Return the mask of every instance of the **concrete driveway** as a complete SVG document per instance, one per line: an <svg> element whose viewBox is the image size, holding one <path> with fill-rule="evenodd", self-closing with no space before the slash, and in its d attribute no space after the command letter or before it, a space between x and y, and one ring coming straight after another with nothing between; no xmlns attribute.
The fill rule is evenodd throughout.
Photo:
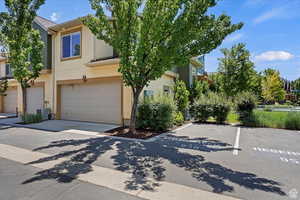
<svg viewBox="0 0 300 200"><path fill-rule="evenodd" d="M299 199L300 197L297 193L300 189L300 179L298 159L300 155L299 141L300 137L299 132L273 129L252 129L227 126L203 125L195 124L174 133L167 134L149 141L131 140L111 137L64 132L50 132L23 128L5 127L0 131L0 164L3 170L8 163L1 160L2 159L20 164L19 169L14 169L6 173L14 174L14 170L18 170L21 175L23 166L35 168L25 176L20 176L15 187L24 189L32 187L38 183L56 182L67 186L76 182L84 182L114 191L118 194L126 194L130 198L166 200L185 199L193 200L206 199L256 199L268 200L293 199ZM0 184L15 178L3 175L0 169ZM84 199L88 199L89 194L85 193ZM64 189L65 194L71 191Z"/></svg>
<svg viewBox="0 0 300 200"><path fill-rule="evenodd" d="M16 117L16 114L14 113L0 113L0 119L4 119L9 118Z"/></svg>
<svg viewBox="0 0 300 200"><path fill-rule="evenodd" d="M53 120L45 121L40 123L25 125L18 125L17 123L22 122L17 118L10 118L8 119L0 119L0 124L17 126L22 127L35 129L47 131L58 132L76 133L81 134L96 135L100 133L102 134L107 131L115 128L120 127L117 125L101 123L79 122L79 121L57 120Z"/></svg>

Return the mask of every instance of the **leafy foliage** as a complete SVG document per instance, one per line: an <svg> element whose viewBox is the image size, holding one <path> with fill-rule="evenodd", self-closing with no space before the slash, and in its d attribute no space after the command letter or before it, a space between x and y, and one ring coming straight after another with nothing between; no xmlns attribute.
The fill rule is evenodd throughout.
<svg viewBox="0 0 300 200"><path fill-rule="evenodd" d="M0 96L5 96L6 94L5 93L8 87L8 83L7 79L1 79L0 82Z"/></svg>
<svg viewBox="0 0 300 200"><path fill-rule="evenodd" d="M281 80L279 71L277 71L272 69L269 69L265 70L263 79L262 80L262 96L266 102L277 102L281 101L285 99L285 95L286 93L284 89L283 81Z"/></svg>
<svg viewBox="0 0 300 200"><path fill-rule="evenodd" d="M137 125L138 128L146 129L150 129L156 131L164 131L170 128L174 125L174 119L176 111L176 107L174 103L170 98L166 97L160 97L152 99L148 99L144 101L138 106Z"/></svg>
<svg viewBox="0 0 300 200"><path fill-rule="evenodd" d="M174 113L174 124L178 126L182 125L184 122L184 117L182 113L177 111L177 112Z"/></svg>
<svg viewBox="0 0 300 200"><path fill-rule="evenodd" d="M177 80L174 87L175 98L174 98L179 111L184 115L186 112L189 105L189 95L190 95L189 91L188 91L185 83L184 82L184 81Z"/></svg>
<svg viewBox="0 0 300 200"><path fill-rule="evenodd" d="M206 95L202 95L191 107L190 111L193 118L201 122L203 122L207 121L209 117L214 117L217 122L220 123L224 123L226 120L230 112L231 108L231 102L225 97L217 93L209 93Z"/></svg>
<svg viewBox="0 0 300 200"><path fill-rule="evenodd" d="M250 120L253 112L257 104L257 99L255 95L253 93L249 92L243 92L239 94L238 94L235 100L236 105L236 109L239 115L239 120L243 123L244 123Z"/></svg>
<svg viewBox="0 0 300 200"><path fill-rule="evenodd" d="M211 14L207 14L208 9L215 6L217 2L216 0L206 0L202 1L196 0L123 0L90 0L91 6L96 12L95 16L91 15L82 19L83 23L96 35L98 39L103 40L114 48L120 57L120 65L119 70L122 74L124 83L132 88L134 98L131 116L130 130L135 133L135 123L138 100L141 92L150 82L159 78L168 70L175 66L179 66L187 64L190 58L208 53L220 45L226 36L242 27L242 24L232 24L230 17L223 15L217 17ZM111 11L107 16L105 10Z"/></svg>
<svg viewBox="0 0 300 200"><path fill-rule="evenodd" d="M209 90L209 85L208 81L204 80L195 80L194 78L192 86L189 88L190 96L190 102L192 103L197 100L197 99L201 97L201 95L206 94Z"/></svg>
<svg viewBox="0 0 300 200"><path fill-rule="evenodd" d="M219 61L220 61L218 70L221 75L222 91L227 95L232 97L233 96L240 92L247 91L255 91L259 85L257 80L258 76L254 68L254 63L250 59L250 52L246 48L245 44L240 43L240 44L235 45L230 49L223 49L220 51L224 54L224 58L220 58Z"/></svg>
<svg viewBox="0 0 300 200"><path fill-rule="evenodd" d="M39 77L41 71L43 66L42 61L42 50L44 45L40 38L40 34L39 31L33 29L32 26L37 11L42 4L44 4L44 0L5 0L5 5L8 11L9 12L0 12L0 40L7 52L9 62L12 69L14 78L21 84L23 96L23 104L26 104L25 96L26 88L30 87L30 82L35 79ZM26 109L26 105L23 105L23 114Z"/></svg>
<svg viewBox="0 0 300 200"><path fill-rule="evenodd" d="M21 116L23 123L28 124L37 123L42 122L42 115L40 114L32 114L26 113Z"/></svg>

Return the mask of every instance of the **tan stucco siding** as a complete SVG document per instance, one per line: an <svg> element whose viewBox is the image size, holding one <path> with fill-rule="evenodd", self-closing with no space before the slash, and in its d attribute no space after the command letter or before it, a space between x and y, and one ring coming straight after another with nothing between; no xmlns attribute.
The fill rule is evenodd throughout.
<svg viewBox="0 0 300 200"><path fill-rule="evenodd" d="M62 80L71 80L82 79L84 75L88 78L95 78L116 76L120 76L120 73L117 72L118 66L117 64L113 65L108 65L96 67L87 67L86 64L97 57L104 57L112 55L112 48L107 45L103 42L95 39L95 37L86 26L82 26L78 27L75 27L69 30L81 28L81 37L82 43L81 50L82 48L81 54L82 54L80 58L78 58L67 60L61 60L61 31L54 37L55 43L55 50L56 54L55 61L55 76L57 81ZM94 50L97 45L96 51ZM103 46L98 46L100 44Z"/></svg>
<svg viewBox="0 0 300 200"><path fill-rule="evenodd" d="M0 62L0 77L5 77L6 73L6 68L5 67L6 63L4 62Z"/></svg>
<svg viewBox="0 0 300 200"><path fill-rule="evenodd" d="M141 99L143 97L144 93L145 90L149 90L153 91L155 96L163 93L163 87L165 86L169 86L172 90L175 84L174 79L174 77L167 75L163 75L160 79L150 82L149 86L144 89L141 95Z"/></svg>
<svg viewBox="0 0 300 200"><path fill-rule="evenodd" d="M113 56L113 48L107 44L102 40L98 40L95 35L94 37L94 59L103 58Z"/></svg>

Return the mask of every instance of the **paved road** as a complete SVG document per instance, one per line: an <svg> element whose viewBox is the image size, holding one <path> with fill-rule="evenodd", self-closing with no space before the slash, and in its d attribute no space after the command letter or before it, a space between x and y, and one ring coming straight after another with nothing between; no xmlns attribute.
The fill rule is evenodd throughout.
<svg viewBox="0 0 300 200"><path fill-rule="evenodd" d="M238 127L207 125L193 125L175 133L166 135L151 142L141 142L104 137L99 137L77 134L57 132L50 132L20 128L2 127L0 131L0 144L49 155L44 158L35 160L26 165L13 162L13 158L0 160L0 200L15 199L14 188L25 191L41 183L41 187L50 184L49 188L42 190L38 187L34 190L37 194L47 193L51 194L52 188L58 187L65 198L61 199L73 198L67 196L76 194L76 187L86 198L75 195L74 199L86 199L93 192L81 192L95 190L95 194L101 193L101 199L138 199L130 193L138 190L138 194L145 192L141 197L152 197L147 191L151 192L166 187L163 183L167 183L173 187L198 189L243 199L261 199L265 200L272 199L300 199L295 192L300 191L300 133L296 131L290 131L271 129L253 129L241 128L238 143L236 137L238 131ZM121 180L122 184L116 191L109 187L109 182L106 188L83 182L79 180L89 173L94 166L104 169L115 170L115 172L125 173L131 175ZM56 161L55 165L46 170L32 167L32 165L42 165L50 161ZM238 144L238 155L233 154L236 144ZM67 192L75 186L75 192ZM6 181L10 182L9 186L4 187ZM109 196L112 192L116 196ZM175 192L169 190L170 194Z"/></svg>

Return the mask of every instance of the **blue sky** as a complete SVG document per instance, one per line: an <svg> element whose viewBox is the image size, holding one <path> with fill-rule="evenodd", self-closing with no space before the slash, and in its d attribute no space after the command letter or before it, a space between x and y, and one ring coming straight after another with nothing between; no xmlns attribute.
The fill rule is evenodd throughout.
<svg viewBox="0 0 300 200"><path fill-rule="evenodd" d="M300 0L221 0L216 7L209 11L218 15L222 13L232 16L233 22L245 22L243 29L228 36L221 46L206 56L206 65L207 71L211 72L216 70L218 66L218 59L222 56L220 52L220 48L228 48L240 42L245 42L252 55L252 59L256 65L256 69L259 71L269 67L277 69L281 72L282 76L292 80L300 77ZM73 19L77 17L82 16L92 12L88 0L46 0L46 2L39 11L39 15L52 20L58 23ZM0 0L0 11L4 11L4 0Z"/></svg>

